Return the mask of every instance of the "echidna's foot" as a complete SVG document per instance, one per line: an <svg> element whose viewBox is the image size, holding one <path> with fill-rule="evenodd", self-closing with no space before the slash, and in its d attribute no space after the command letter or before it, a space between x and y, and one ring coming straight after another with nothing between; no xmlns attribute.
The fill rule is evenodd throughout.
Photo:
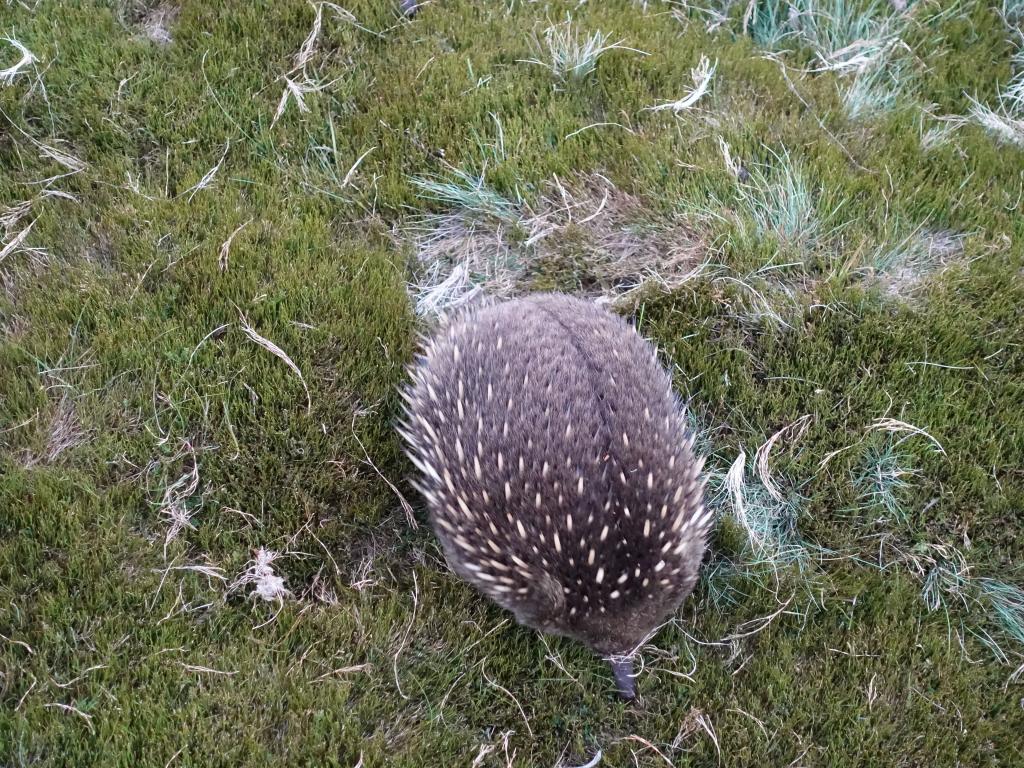
<svg viewBox="0 0 1024 768"><path fill-rule="evenodd" d="M628 701L636 698L636 689L632 657L626 656L613 656L609 658L610 664L621 698Z"/></svg>

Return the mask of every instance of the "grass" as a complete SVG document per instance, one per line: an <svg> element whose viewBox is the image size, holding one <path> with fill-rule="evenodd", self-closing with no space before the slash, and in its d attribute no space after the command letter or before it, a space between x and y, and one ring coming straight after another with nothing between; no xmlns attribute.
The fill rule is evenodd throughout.
<svg viewBox="0 0 1024 768"><path fill-rule="evenodd" d="M536 64L547 68L562 87L582 81L594 72L599 58L607 52L619 49L647 55L627 47L620 41L608 44L611 36L599 30L587 35L574 26L571 17L567 17L566 21L546 27L542 41L536 41L534 47L537 58L524 60L527 63Z"/></svg>
<svg viewBox="0 0 1024 768"><path fill-rule="evenodd" d="M909 458L899 450L891 441L883 446L870 446L864 458L863 463L853 482L860 491L859 498L867 508L867 512L876 511L882 514L888 519L901 523L907 522L906 517L905 498L908 490L916 473L910 466Z"/></svg>
<svg viewBox="0 0 1024 768"><path fill-rule="evenodd" d="M769 168L755 166L748 174L748 182L738 186L739 206L752 223L755 236L775 235L781 242L798 247L810 246L821 227L812 190L802 171L785 150L782 154L771 153L773 162Z"/></svg>
<svg viewBox="0 0 1024 768"><path fill-rule="evenodd" d="M847 4L757 4L760 40L742 2L708 9L617 0L600 3L428 3L408 20L389 4L134 2L5 5L0 54L0 715L0 765L588 765L789 765L1020 765L1024 482L1020 408L1024 375L1020 146L984 129L972 108L1011 109L1021 68L1012 3ZM479 297L561 288L607 302L656 342L699 429L719 525L696 593L640 653L642 707L618 703L605 664L570 642L525 631L451 574L430 531L394 429L404 371L433 315ZM884 50L904 64L875 84L853 62Z"/></svg>

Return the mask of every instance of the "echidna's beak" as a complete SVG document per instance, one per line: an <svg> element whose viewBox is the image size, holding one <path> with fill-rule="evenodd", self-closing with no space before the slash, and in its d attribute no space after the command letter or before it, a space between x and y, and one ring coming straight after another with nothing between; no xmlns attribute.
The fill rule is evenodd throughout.
<svg viewBox="0 0 1024 768"><path fill-rule="evenodd" d="M609 660L616 683L621 697L626 700L633 700L636 696L636 690L632 659L629 657L622 657L616 656Z"/></svg>

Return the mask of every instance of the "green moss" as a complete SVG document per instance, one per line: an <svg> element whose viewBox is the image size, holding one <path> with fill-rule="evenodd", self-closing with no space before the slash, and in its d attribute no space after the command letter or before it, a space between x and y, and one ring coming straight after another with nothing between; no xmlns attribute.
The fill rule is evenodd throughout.
<svg viewBox="0 0 1024 768"><path fill-rule="evenodd" d="M503 733L521 765L583 764L600 748L606 765L664 763L645 740L678 766L717 764L718 750L695 718L707 718L727 765L1019 764L1024 718L1006 668L968 635L964 654L949 629L989 626L982 616L927 614L910 568L877 569L880 539L906 551L925 541L963 546L978 574L1020 583L1024 457L1020 179L1024 155L967 126L927 156L920 150L918 104L934 102L937 115L966 109L965 93L988 99L1009 73L1007 31L990 7L972 2L932 19L919 10L904 36L914 55L914 102L869 122L844 119L834 74L782 74L739 29L739 7L721 31L654 3L432 3L407 24L384 2L345 4L365 30L328 11L308 73L329 86L269 125L314 14L307 2L183 3L164 46L146 39L142 25L152 3L9 4L3 28L41 59L37 70L0 89L0 210L30 199L31 209L2 241L34 222L24 246L0 262L0 757L2 765L356 765L471 764L484 743L498 745L485 764L504 765ZM783 594L758 574L732 573L725 601L703 585L649 655L641 706L617 703L603 662L565 640L540 640L449 574L421 515L414 531L375 466L418 506L392 425L399 407L395 391L416 344L401 223L431 207L410 180L480 169L499 120L506 154L486 170L496 192L532 204L550 178L600 171L659 217L696 211L718 269L669 296L649 294L636 317L678 370L677 385L714 427L712 463L727 463L805 413L812 416L802 441L776 458L807 499L797 524L803 539L847 557L820 564L811 601L797 578L782 578ZM822 226L806 245L737 237L746 214L720 150L720 136L741 164L770 174L785 150L806 178ZM945 452L916 437L899 446L920 473L905 491L903 523L887 527L856 511L865 428L886 415L927 428ZM864 279L867 257L919 225L969 234L962 256L903 303ZM566 88L532 64L531 39L570 11L582 32L601 31L635 49L606 52L591 75ZM231 582L261 545L287 554L274 564L299 601L279 606L228 593L220 579L167 566L213 564ZM584 238L568 233L531 287L587 288L593 278ZM701 109L679 116L641 110L680 96L702 52L719 65ZM168 544L160 506L166 487L196 468L199 482L186 502L194 525ZM786 327L750 319L749 294L720 275L738 275L776 300L787 290ZM763 630L726 647L698 645L776 611L793 591L795 601ZM286 364L243 334L241 317L295 361L310 392ZM61 148L87 164L82 172L40 183L68 172L31 140ZM64 418L74 434L51 461L55 420ZM736 531L723 529L716 554L743 550ZM246 221L223 267L220 247ZM225 157L208 188L190 190ZM755 273L780 262L799 262L784 272ZM797 50L787 62L807 65L811 54Z"/></svg>

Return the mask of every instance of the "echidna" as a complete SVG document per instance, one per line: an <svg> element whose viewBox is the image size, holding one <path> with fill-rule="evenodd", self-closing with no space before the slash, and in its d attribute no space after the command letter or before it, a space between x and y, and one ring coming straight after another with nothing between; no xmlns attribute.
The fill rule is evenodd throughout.
<svg viewBox="0 0 1024 768"><path fill-rule="evenodd" d="M530 628L574 638L610 660L621 695L636 696L630 655L682 602L695 585L712 516L703 504L702 461L695 457L682 406L653 347L624 320L590 302L558 294L540 294L465 311L428 342L413 366L402 431L410 458L422 474L416 484L428 503L432 524L452 569Z"/></svg>

